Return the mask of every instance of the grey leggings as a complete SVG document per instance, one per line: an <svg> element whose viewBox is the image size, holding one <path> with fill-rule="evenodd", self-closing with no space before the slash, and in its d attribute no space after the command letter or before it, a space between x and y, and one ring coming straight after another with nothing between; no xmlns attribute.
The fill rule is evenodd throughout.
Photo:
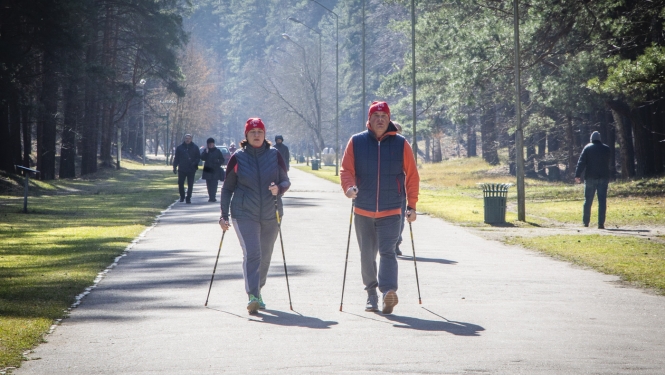
<svg viewBox="0 0 665 375"><path fill-rule="evenodd" d="M273 249L278 233L278 225L276 219L257 222L249 219L232 219L233 224L241 246L243 250L243 271L245 282L245 288L247 293L258 297L260 293L261 288L265 285L270 265Z"/></svg>

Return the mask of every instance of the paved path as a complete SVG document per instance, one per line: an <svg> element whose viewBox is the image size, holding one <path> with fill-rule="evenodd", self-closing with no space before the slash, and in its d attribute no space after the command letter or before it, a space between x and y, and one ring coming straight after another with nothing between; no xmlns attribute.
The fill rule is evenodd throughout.
<svg viewBox="0 0 665 375"><path fill-rule="evenodd" d="M192 205L178 204L131 250L70 316L32 353L17 374L234 374L259 373L310 374L314 373L501 374L665 374L665 298L621 285L616 277L604 275L522 249L488 241L438 219L421 216L414 225L423 304L419 306L412 258L400 259L400 302L392 316L363 312L365 296L360 279L358 248L352 236L344 312L339 307L350 206L336 185L292 169L293 188L287 195L283 231L294 311L289 310L280 249L277 241L271 272L264 294L269 309L258 316L248 316L241 270L241 250L233 230L226 235L208 308L203 307L221 234L217 225L218 205L206 202L204 184L199 181Z"/></svg>

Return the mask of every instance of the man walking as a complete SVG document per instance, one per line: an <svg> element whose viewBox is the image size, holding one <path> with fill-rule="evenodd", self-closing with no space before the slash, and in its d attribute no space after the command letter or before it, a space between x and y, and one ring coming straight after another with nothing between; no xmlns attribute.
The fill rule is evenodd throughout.
<svg viewBox="0 0 665 375"><path fill-rule="evenodd" d="M355 228L361 254L361 271L364 285L368 295L366 311L378 311L378 300L377 287L383 295L382 313L390 314L399 300L396 293L398 286L398 266L395 252L400 233L404 201L406 200L406 219L410 222L416 221L416 207L419 191L419 177L412 149L406 139L397 133L397 129L390 120L390 110L386 102L373 102L369 109L368 115L367 130L352 136L345 150L340 171L341 184L346 196L355 200ZM377 253L380 257L377 279Z"/></svg>
<svg viewBox="0 0 665 375"><path fill-rule="evenodd" d="M207 146L201 154L201 158L204 162L202 177L206 182L209 198L208 202L216 202L216 194L219 181L224 181L224 171L221 166L224 164L224 158L222 152L216 147L214 138L207 138Z"/></svg>
<svg viewBox="0 0 665 375"><path fill-rule="evenodd" d="M610 148L601 142L601 136L599 132L595 131L591 134L591 143L587 144L580 155L575 172L575 179L576 183L581 183L581 176L584 171L584 189L585 199L583 209L583 222L585 227L589 227L591 209L596 191L598 196L598 229L605 229L604 225L606 213L606 200L610 174L609 172Z"/></svg>
<svg viewBox="0 0 665 375"><path fill-rule="evenodd" d="M289 149L283 142L284 140L282 135L276 135L275 138L275 144L273 147L277 149L280 153L286 164L287 171L287 173L289 169L290 159Z"/></svg>
<svg viewBox="0 0 665 375"><path fill-rule="evenodd" d="M180 202L186 201L187 205L191 203L191 199L194 180L200 158L198 146L192 142L192 138L191 134L186 134L183 143L176 148L173 164L173 172L178 174L178 185L180 197ZM186 197L185 195L184 182L186 178L188 186Z"/></svg>

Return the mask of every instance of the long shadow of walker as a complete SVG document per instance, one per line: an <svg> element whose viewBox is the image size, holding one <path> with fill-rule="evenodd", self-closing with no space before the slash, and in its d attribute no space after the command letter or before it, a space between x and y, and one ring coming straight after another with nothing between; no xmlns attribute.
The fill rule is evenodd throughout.
<svg viewBox="0 0 665 375"><path fill-rule="evenodd" d="M428 311L433 314L444 319L446 321L421 319L412 317L389 314L390 315L382 315L382 317L398 324L394 324L395 327L412 329L424 331L443 331L460 336L480 336L479 332L486 330L481 326L469 323L453 321L444 318L437 314L427 310Z"/></svg>
<svg viewBox="0 0 665 375"><path fill-rule="evenodd" d="M416 259L417 262L430 263L448 264L452 265L456 265L458 262L456 261L444 259L436 258L425 258L417 256ZM413 261L413 257L408 255L397 256L398 261L399 260L410 261Z"/></svg>
<svg viewBox="0 0 665 375"><path fill-rule="evenodd" d="M318 318L306 316L304 316L298 313L289 313L277 310L261 310L257 316L261 318L261 320L254 320L264 323L273 324L283 326L300 327L316 329L329 329L332 325L336 325L339 323L335 321L324 321Z"/></svg>

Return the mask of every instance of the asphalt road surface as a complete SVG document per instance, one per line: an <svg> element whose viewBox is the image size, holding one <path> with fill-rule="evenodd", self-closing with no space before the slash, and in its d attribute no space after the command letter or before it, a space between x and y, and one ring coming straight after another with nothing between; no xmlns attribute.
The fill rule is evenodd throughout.
<svg viewBox="0 0 665 375"><path fill-rule="evenodd" d="M338 186L292 168L292 188L285 197L285 213L282 229L294 311L289 306L279 239L276 244L267 286L262 290L268 309L255 316L248 315L241 267L242 253L233 229L225 237L208 306L204 304L222 232L217 224L219 205L207 202L204 181L198 181L192 204L177 203L120 261L59 327L29 357L16 374L309 374L665 374L665 298L622 284L616 277L581 268L531 251L480 238L459 227L422 214L413 225L422 301L419 305L413 260L409 255L399 259L399 302L392 315L364 312L365 294L361 283L357 242L352 232L343 312L339 311L351 203ZM402 246L405 255L412 254L409 242Z"/></svg>

